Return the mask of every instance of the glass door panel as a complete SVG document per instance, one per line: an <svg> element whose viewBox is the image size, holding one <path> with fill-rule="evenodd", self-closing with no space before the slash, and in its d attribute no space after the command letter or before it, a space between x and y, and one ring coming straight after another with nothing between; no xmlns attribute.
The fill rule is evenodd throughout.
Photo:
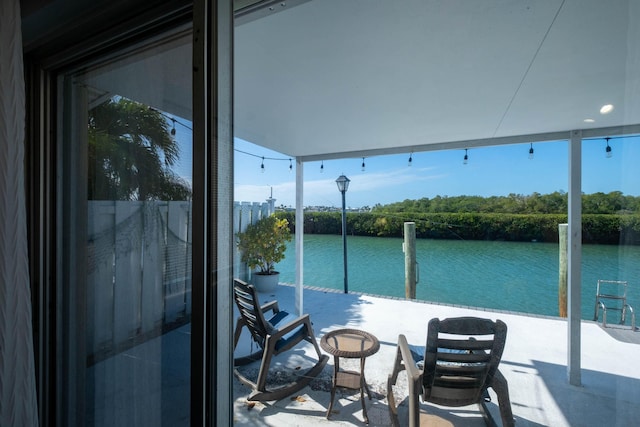
<svg viewBox="0 0 640 427"><path fill-rule="evenodd" d="M102 63L67 74L61 83L64 88L64 140L62 153L63 231L63 275L63 324L75 338L62 343L69 358L67 370L75 373L75 381L64 389L70 396L67 410L80 412L68 418L80 425L105 426L188 426L190 418L190 379L192 248L192 99L192 49L190 31L185 31L127 51Z"/></svg>

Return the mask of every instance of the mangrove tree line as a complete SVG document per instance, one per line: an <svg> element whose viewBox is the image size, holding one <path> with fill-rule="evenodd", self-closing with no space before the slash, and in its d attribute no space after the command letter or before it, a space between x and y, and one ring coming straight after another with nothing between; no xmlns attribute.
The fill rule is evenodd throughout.
<svg viewBox="0 0 640 427"><path fill-rule="evenodd" d="M416 238L450 239L558 242L558 224L567 223L567 194L562 191L546 195L535 193L529 196L516 195L487 197L467 196L425 198L400 202L387 205L375 205L370 212L347 213L347 233L353 235L379 237L402 237L404 222L416 222ZM626 196L619 192L583 194L582 234L584 243L613 244L640 244L640 197ZM341 234L341 211L329 212L304 212L304 232L310 234ZM287 218L293 230L295 226L295 212L277 212L278 216Z"/></svg>

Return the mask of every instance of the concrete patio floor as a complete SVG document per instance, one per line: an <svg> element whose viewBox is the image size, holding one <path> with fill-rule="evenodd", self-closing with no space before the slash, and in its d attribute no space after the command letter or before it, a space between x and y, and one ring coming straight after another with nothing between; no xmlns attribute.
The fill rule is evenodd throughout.
<svg viewBox="0 0 640 427"><path fill-rule="evenodd" d="M640 419L640 344L640 332L627 332L624 340L615 338L595 322L582 321L582 386L568 385L567 372L567 323L564 319L417 302L358 294L346 294L318 288L304 288L304 312L310 314L317 340L330 330L346 327L361 329L374 334L380 340L380 351L366 359L365 375L374 399L366 401L371 426L389 426L390 422L386 397L386 382L393 365L398 334L404 334L411 344L423 345L426 339L427 322L435 317L477 316L503 320L508 326L508 337L500 368L509 383L511 403L517 426L637 426ZM325 419L329 403L333 360L332 356L323 372L306 387L297 393L280 401L250 404L246 398L251 390L234 379L234 420L236 426L308 426L313 425L364 426L358 391L338 391L331 420ZM422 404L422 408L435 426L485 426L477 407L445 408ZM313 364L315 356L312 345L305 343L275 358L272 381L278 381L279 376ZM280 285L273 294L260 294L262 304L277 298L281 310L293 312L295 288L289 285ZM236 355L247 354L251 348L248 333L243 333ZM500 423L496 398L488 404L491 415ZM400 406L400 424L407 425L407 402ZM402 373L395 396L406 396ZM247 372L257 372L259 362L243 367Z"/></svg>

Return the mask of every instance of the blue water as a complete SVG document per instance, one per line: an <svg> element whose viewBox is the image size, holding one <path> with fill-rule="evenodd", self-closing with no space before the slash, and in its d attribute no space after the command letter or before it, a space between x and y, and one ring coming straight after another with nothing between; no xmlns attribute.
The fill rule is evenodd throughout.
<svg viewBox="0 0 640 427"><path fill-rule="evenodd" d="M558 316L558 244L542 243L502 242L418 239L416 243L417 260L419 265L419 282L417 286L417 299L429 301L553 316ZM404 255L402 251L402 239L348 236L348 290L379 295L404 297ZM584 245L582 257L582 319L593 319L597 279L629 281L628 301L636 311L640 310L640 246ZM344 286L342 240L340 235L304 235L304 285L343 290ZM277 265L282 282L295 283L295 250L293 243L288 246L286 259ZM614 320L619 315L611 313Z"/></svg>

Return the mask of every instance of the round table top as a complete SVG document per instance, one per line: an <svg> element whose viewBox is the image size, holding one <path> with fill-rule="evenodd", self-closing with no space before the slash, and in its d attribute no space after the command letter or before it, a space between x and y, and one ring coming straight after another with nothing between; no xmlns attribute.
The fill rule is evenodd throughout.
<svg viewBox="0 0 640 427"><path fill-rule="evenodd" d="M321 339L320 344L323 349L332 355L344 358L363 358L375 354L379 349L380 345L378 339L373 335L364 331L356 329L338 329L326 333Z"/></svg>

